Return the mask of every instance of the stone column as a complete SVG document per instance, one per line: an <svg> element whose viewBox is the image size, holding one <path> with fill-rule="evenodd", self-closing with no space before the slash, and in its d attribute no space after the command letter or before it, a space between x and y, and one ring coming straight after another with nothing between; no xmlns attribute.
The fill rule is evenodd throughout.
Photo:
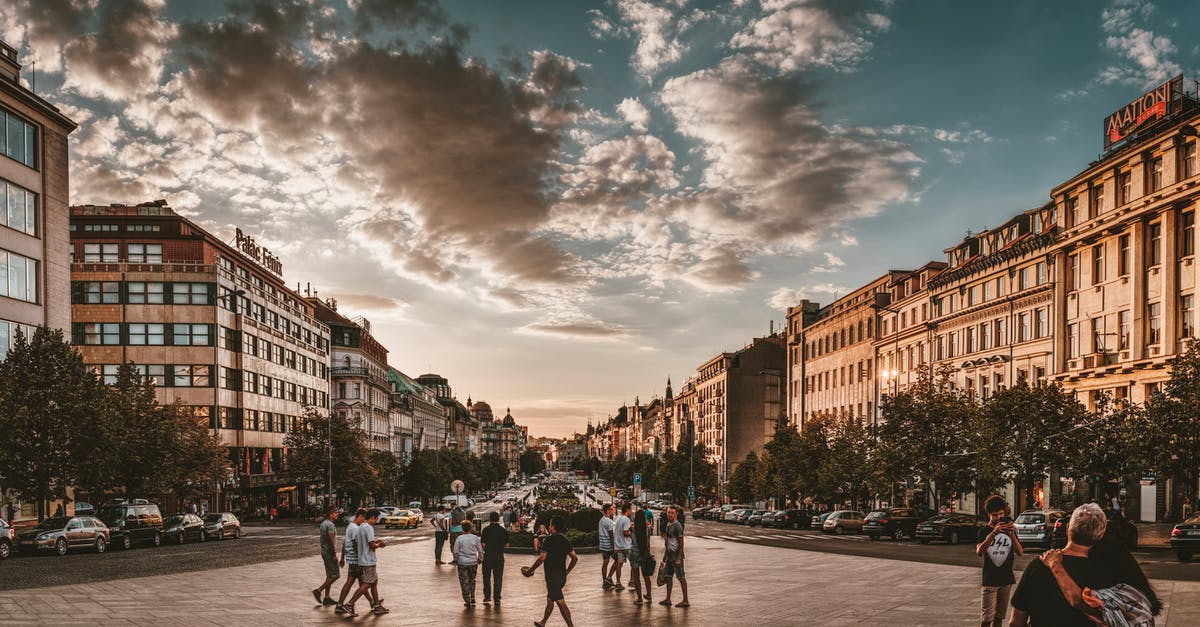
<svg viewBox="0 0 1200 627"><path fill-rule="evenodd" d="M1146 335L1145 320L1147 291L1146 287L1147 275L1146 224L1142 220L1133 224L1130 230L1131 262L1130 274L1132 295L1130 302L1131 316L1131 331L1130 350L1131 358L1135 360L1147 357L1145 339Z"/></svg>
<svg viewBox="0 0 1200 627"><path fill-rule="evenodd" d="M1054 297L1048 313L1052 325L1053 343L1053 361L1051 374L1066 372L1067 368L1067 309L1066 305L1069 288L1067 273L1067 250L1059 250L1052 254L1053 259L1054 285ZM1036 333L1037 320L1035 311L1031 309L1031 332Z"/></svg>
<svg viewBox="0 0 1200 627"><path fill-rule="evenodd" d="M1161 226L1162 232L1163 260L1160 278L1161 282L1161 303L1163 318L1161 333L1162 338L1160 355L1167 356L1175 353L1179 344L1178 339L1181 326L1180 316L1179 273L1180 268L1179 257L1178 210L1173 207L1162 213Z"/></svg>

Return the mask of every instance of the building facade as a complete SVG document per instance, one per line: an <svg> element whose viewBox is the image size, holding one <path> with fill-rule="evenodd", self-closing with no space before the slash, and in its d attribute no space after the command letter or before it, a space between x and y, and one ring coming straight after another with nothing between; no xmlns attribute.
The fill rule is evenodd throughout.
<svg viewBox="0 0 1200 627"><path fill-rule="evenodd" d="M474 455L479 455L481 434L479 421L473 417L467 407L456 399L447 379L437 374L427 373L416 378L417 383L433 392L442 408L443 418L448 429L446 446Z"/></svg>
<svg viewBox="0 0 1200 627"><path fill-rule="evenodd" d="M239 231L238 244L230 245L170 209L163 200L135 205L71 207L70 255L72 260L70 292L73 341L84 358L108 382L114 382L120 364L132 362L146 378L154 381L160 403L180 401L217 433L229 449L229 472L216 501L208 507L244 511L260 505L300 506L295 487L282 477L286 462L285 435L299 425L308 408L328 409L330 334L307 300L287 287L281 276L282 267Z"/></svg>
<svg viewBox="0 0 1200 627"><path fill-rule="evenodd" d="M400 413L402 422L411 423L411 445L405 450L409 455L413 450L438 449L449 445L450 433L442 407L435 393L407 375L394 368L389 368L388 379L391 386L391 395L392 411Z"/></svg>
<svg viewBox="0 0 1200 627"><path fill-rule="evenodd" d="M394 430L391 408L391 387L388 381L387 349L372 336L370 322L362 317L349 318L338 312L336 300L310 297L309 301L315 312L315 316L329 327L331 340L330 383L331 410L335 416L347 421L365 433L368 447L377 450L392 451Z"/></svg>
<svg viewBox="0 0 1200 627"><path fill-rule="evenodd" d="M0 276L0 359L4 358L18 332L30 337L34 328L41 326L63 330L69 341L71 329L69 245L69 187L67 138L77 125L53 106L20 84L16 50L0 41L0 204Z"/></svg>

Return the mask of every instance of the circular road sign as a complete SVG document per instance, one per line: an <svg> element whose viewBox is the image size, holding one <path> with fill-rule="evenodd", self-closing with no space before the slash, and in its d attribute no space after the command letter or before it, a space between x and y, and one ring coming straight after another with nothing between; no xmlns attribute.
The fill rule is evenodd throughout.
<svg viewBox="0 0 1200 627"><path fill-rule="evenodd" d="M456 494L461 494L465 487L464 483L460 480L453 480L450 485L452 492Z"/></svg>

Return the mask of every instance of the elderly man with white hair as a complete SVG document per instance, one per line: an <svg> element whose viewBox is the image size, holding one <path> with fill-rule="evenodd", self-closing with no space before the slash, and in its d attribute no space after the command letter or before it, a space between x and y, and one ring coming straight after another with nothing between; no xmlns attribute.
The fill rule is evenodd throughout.
<svg viewBox="0 0 1200 627"><path fill-rule="evenodd" d="M1030 562L1024 571L1011 600L1013 609L1009 627L1029 626L1094 627L1095 622L1069 602L1050 568L1042 560ZM1068 543L1061 553L1061 566L1070 579L1081 589L1099 589L1111 587L1118 583L1117 574L1087 558L1093 547L1104 535L1107 525L1107 518L1101 507L1093 502L1079 506L1072 513L1068 529Z"/></svg>

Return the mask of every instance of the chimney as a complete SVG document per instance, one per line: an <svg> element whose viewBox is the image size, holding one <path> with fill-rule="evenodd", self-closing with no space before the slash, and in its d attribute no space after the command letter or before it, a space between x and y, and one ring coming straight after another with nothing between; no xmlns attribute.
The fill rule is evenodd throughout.
<svg viewBox="0 0 1200 627"><path fill-rule="evenodd" d="M0 42L0 76L13 83L18 83L21 66L17 61L17 50L1 40Z"/></svg>

